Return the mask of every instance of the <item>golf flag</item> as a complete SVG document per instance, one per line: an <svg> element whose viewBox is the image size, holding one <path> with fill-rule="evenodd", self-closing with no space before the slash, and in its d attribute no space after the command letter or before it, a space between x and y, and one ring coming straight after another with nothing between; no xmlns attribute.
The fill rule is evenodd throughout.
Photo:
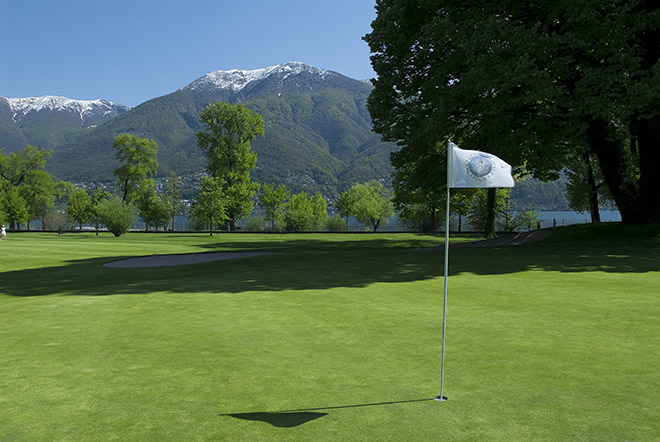
<svg viewBox="0 0 660 442"><path fill-rule="evenodd" d="M484 152L460 149L457 145L449 140L448 147L448 188L479 188L514 187L514 181L511 172L511 166L496 156Z"/></svg>
<svg viewBox="0 0 660 442"><path fill-rule="evenodd" d="M450 188L481 188L514 187L514 181L511 173L512 169L510 165L494 155L478 151L461 149L449 140L448 145L448 167L446 205L446 210L444 276L444 287L442 333L440 395L434 398L438 401L446 401L447 397L443 395L444 391L445 342L446 340L448 267L449 255L450 205Z"/></svg>

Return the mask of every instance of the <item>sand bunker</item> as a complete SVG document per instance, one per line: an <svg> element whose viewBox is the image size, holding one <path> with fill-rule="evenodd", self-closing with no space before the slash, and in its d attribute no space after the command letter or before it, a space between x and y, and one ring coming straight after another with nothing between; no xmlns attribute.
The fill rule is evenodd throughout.
<svg viewBox="0 0 660 442"><path fill-rule="evenodd" d="M164 267L203 263L222 260L236 259L275 254L275 252L215 252L213 253L199 253L185 254L163 255L155 255L125 259L103 264L104 267L119 268L133 268Z"/></svg>

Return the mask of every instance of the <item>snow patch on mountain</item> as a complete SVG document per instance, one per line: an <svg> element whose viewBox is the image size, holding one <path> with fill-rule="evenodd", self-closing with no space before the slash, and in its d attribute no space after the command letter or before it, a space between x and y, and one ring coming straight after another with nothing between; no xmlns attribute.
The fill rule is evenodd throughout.
<svg viewBox="0 0 660 442"><path fill-rule="evenodd" d="M58 96L44 96L42 97L12 98L6 98L7 101L13 114L13 120L16 122L26 115L31 112L48 111L62 111L71 112L79 115L83 122L88 116L95 115L101 115L104 117L110 117L119 110L128 111L129 107L121 105L105 100L76 100Z"/></svg>
<svg viewBox="0 0 660 442"><path fill-rule="evenodd" d="M236 69L225 71L221 70L208 73L186 87L191 90L200 89L204 89L210 87L221 89L227 89L237 93L249 85L275 75L282 81L289 77L301 74L306 72L320 77L324 80L327 76L334 75L338 75L333 72L320 69L301 62L290 62L282 64L254 70L242 70Z"/></svg>

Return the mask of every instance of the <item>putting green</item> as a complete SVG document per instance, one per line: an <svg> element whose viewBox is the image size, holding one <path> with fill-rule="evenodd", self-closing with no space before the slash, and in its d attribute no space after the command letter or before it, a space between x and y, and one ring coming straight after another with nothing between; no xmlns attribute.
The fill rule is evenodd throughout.
<svg viewBox="0 0 660 442"><path fill-rule="evenodd" d="M660 432L657 411L660 398L659 347L660 229L621 229L608 225L556 229L548 240L514 247L451 249L445 391L450 400L440 403L431 399L439 393L443 260L442 236L403 234L351 235L129 235L118 238L83 234L15 234L0 244L3 256L0 289L0 440L439 440L653 440ZM108 268L102 264L131 257L204 252L243 253L267 250L276 254L174 267Z"/></svg>

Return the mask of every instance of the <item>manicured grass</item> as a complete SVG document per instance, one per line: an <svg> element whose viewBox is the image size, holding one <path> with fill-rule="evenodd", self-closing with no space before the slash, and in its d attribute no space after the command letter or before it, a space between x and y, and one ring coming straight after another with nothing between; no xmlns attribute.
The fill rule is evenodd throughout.
<svg viewBox="0 0 660 442"><path fill-rule="evenodd" d="M660 340L660 228L625 229L617 225L561 227L546 241L517 247L455 249L450 252L449 304L444 403L432 401L440 386L443 249L418 249L442 244L443 237L410 234L300 235L161 235L131 234L118 238L88 234L12 234L0 244L0 441L257 440L507 440L655 440L660 432ZM219 251L268 250L281 254L169 268L117 269L100 266L122 256Z"/></svg>

